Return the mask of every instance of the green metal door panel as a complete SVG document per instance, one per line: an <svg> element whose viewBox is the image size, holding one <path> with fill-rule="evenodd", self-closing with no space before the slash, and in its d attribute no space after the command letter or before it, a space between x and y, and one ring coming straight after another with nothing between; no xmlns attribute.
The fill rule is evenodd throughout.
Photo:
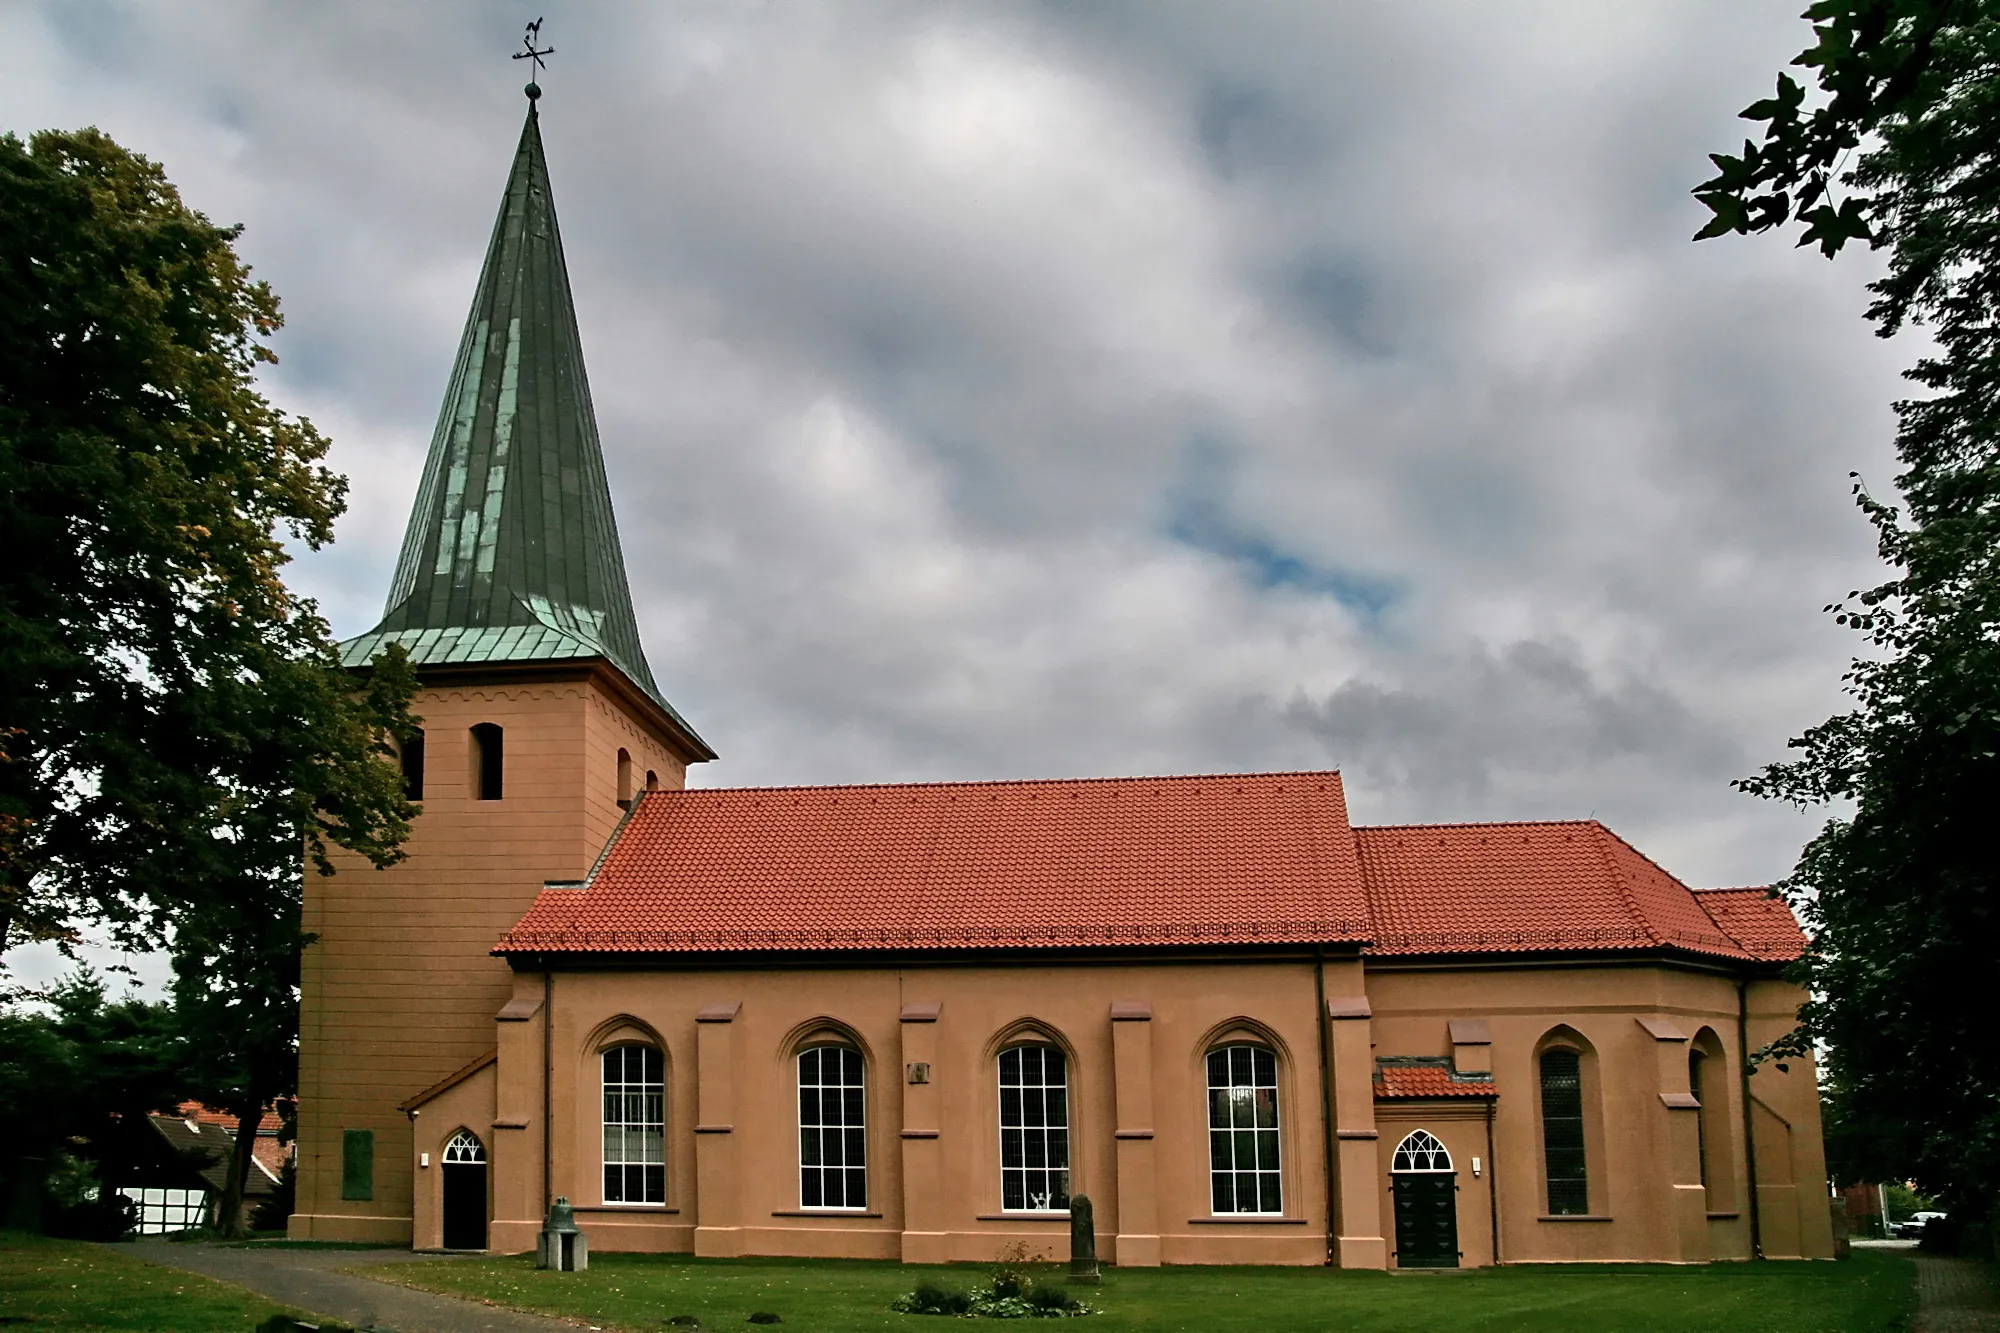
<svg viewBox="0 0 2000 1333"><path fill-rule="evenodd" d="M1435 1173L1397 1173L1392 1178L1397 1266L1404 1268L1451 1268L1459 1265L1456 1223L1456 1173L1439 1172Z"/></svg>
<svg viewBox="0 0 2000 1333"><path fill-rule="evenodd" d="M372 1200L374 1135L372 1130L344 1130L342 1144L342 1198L346 1200Z"/></svg>

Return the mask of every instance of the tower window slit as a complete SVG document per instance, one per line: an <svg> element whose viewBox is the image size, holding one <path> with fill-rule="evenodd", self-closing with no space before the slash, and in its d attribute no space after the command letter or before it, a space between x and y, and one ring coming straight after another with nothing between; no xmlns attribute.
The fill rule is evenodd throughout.
<svg viewBox="0 0 2000 1333"><path fill-rule="evenodd" d="M477 800L496 801L503 798L503 731L500 726L490 723L481 723L472 727L474 793Z"/></svg>

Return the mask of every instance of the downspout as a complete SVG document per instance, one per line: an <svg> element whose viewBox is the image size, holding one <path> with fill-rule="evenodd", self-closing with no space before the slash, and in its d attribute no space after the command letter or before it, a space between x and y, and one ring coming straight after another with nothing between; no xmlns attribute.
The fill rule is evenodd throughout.
<svg viewBox="0 0 2000 1333"><path fill-rule="evenodd" d="M542 1171L543 1215L547 1216L551 1206L553 1125L552 1120L552 1075L553 1065L552 1034L553 970L545 970L543 1012L544 1016L543 1035L544 1057L542 1111L543 1151Z"/></svg>
<svg viewBox="0 0 2000 1333"><path fill-rule="evenodd" d="M1329 1083L1331 1071L1324 971L1324 945L1315 943L1316 1026L1319 1057L1319 1089L1322 1117L1323 1147L1323 1170L1326 1213L1326 1265L1333 1266L1336 1254L1336 1212L1334 1155L1335 1139Z"/></svg>
<svg viewBox="0 0 2000 1333"><path fill-rule="evenodd" d="M1494 1126L1496 1099L1488 1098L1486 1109L1486 1134L1487 1148L1486 1167L1488 1184L1492 1255L1494 1266L1501 1266L1498 1196L1498 1176L1494 1153Z"/></svg>
<svg viewBox="0 0 2000 1333"><path fill-rule="evenodd" d="M1748 1207L1752 1258L1764 1259L1761 1241L1761 1220L1750 1084L1751 1069L1747 1033L1747 995L1749 978L1741 978L1738 982L1739 1008L1738 1020L1739 1080L1746 1162Z"/></svg>

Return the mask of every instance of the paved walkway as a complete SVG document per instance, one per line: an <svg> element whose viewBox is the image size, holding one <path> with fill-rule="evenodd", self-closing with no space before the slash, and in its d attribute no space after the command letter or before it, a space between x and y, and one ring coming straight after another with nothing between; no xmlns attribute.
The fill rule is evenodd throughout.
<svg viewBox="0 0 2000 1333"><path fill-rule="evenodd" d="M1917 1272L1918 1308L1914 1333L2000 1333L2000 1284L1993 1264L1969 1259L1939 1257L1920 1253L1913 1256Z"/></svg>
<svg viewBox="0 0 2000 1333"><path fill-rule="evenodd" d="M242 1248L211 1244L143 1241L118 1245L118 1250L143 1260L235 1283L279 1302L352 1325L402 1333L577 1333L592 1326L572 1321L512 1311L452 1297L413 1290L335 1270L366 1265L419 1261L452 1262L450 1257L413 1255L408 1249L307 1249L276 1245Z"/></svg>

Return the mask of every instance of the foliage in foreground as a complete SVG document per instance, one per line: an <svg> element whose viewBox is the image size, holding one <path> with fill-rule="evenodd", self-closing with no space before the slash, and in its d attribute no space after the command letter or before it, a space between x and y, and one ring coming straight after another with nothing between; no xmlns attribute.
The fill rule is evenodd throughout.
<svg viewBox="0 0 2000 1333"><path fill-rule="evenodd" d="M321 547L345 506L345 482L324 466L327 439L264 399L255 380L281 322L277 298L236 253L238 233L187 207L160 167L94 130L0 136L0 528L8 545L0 569L0 956L12 939L72 940L87 926L132 949L171 947L194 1095L251 1125L294 1079L301 856L327 874L334 844L383 866L399 858L412 810L388 754L390 739L408 734L414 677L399 653L388 654L362 686L341 669L327 623L281 580L288 540ZM250 1136L240 1131L224 1211L232 1220L249 1162Z"/></svg>
<svg viewBox="0 0 2000 1333"><path fill-rule="evenodd" d="M1903 1333L1914 1310L1913 1267L1901 1253L1863 1252L1842 1263L1770 1261L1754 1265L1518 1267L1431 1278L1305 1268L1221 1268L1109 1269L1088 1300L1102 1310L1087 1326L1111 1332L1292 1333L1517 1333L1585 1327L1605 1333ZM726 1259L594 1253L587 1273L537 1272L530 1257L368 1267L367 1276L533 1311L564 1315L606 1328L658 1328L667 1316L682 1315L714 1330L743 1327L749 1311L769 1311L814 1333L859 1333L940 1327L935 1317L885 1312L891 1301L918 1281L962 1289L982 1271L964 1266L912 1267L890 1262Z"/></svg>
<svg viewBox="0 0 2000 1333"><path fill-rule="evenodd" d="M109 1248L0 1231L0 1314L31 1328L59 1329L74 1333L246 1333L276 1313L304 1316L235 1286L193 1274L145 1263Z"/></svg>
<svg viewBox="0 0 2000 1333"><path fill-rule="evenodd" d="M1857 705L1792 742L1800 756L1739 785L1802 806L1853 805L1812 840L1786 886L1817 942L1800 972L1815 996L1779 1057L1825 1043L1830 1084L1829 1152L1842 1179L1914 1179L1960 1215L1983 1215L2000 1197L2000 1030L1985 1018L1984 982L2000 943L2000 866L1991 834L2000 793L2000 4L1992 0L1820 0L1807 10L1816 43L1794 61L1816 90L1781 72L1775 94L1742 113L1765 126L1762 141L1714 158L1719 173L1694 191L1715 215L1700 237L1792 227L1829 257L1863 240L1887 259L1867 315L1884 338L1920 323L1935 346L1905 374L1925 392L1897 405L1900 507L1855 488L1891 577L1828 608L1866 644L1845 678Z"/></svg>

